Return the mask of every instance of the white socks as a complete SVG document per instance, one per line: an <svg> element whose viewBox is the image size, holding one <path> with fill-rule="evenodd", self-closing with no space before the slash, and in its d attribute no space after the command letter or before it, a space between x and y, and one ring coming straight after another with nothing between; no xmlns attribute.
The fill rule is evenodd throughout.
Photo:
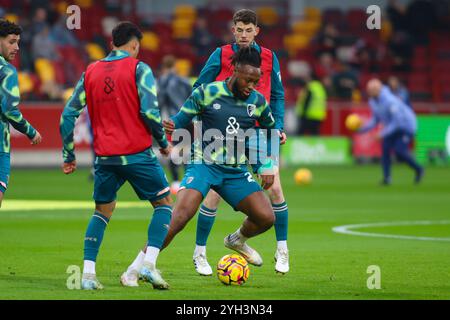
<svg viewBox="0 0 450 320"><path fill-rule="evenodd" d="M140 270L143 264L144 259L145 257L145 253L142 251L141 250L131 265L128 267L127 272L133 271L137 271L139 273Z"/></svg>
<svg viewBox="0 0 450 320"><path fill-rule="evenodd" d="M278 241L277 244L277 249L285 250L286 251L288 250L287 245L287 241L285 240L283 241Z"/></svg>
<svg viewBox="0 0 450 320"><path fill-rule="evenodd" d="M149 246L147 248L144 260L145 265L146 264L151 264L156 267L156 261L159 254L160 250L159 248Z"/></svg>
<svg viewBox="0 0 450 320"><path fill-rule="evenodd" d="M202 246L196 245L194 252L194 257L195 257L201 254L206 255L206 246Z"/></svg>
<svg viewBox="0 0 450 320"><path fill-rule="evenodd" d="M236 232L230 235L229 238L230 242L236 242L241 244L245 243L248 239L247 237L243 236L241 232L240 231L240 227Z"/></svg>
<svg viewBox="0 0 450 320"><path fill-rule="evenodd" d="M93 261L88 260L84 260L83 274L96 274L95 268L95 264L97 264Z"/></svg>

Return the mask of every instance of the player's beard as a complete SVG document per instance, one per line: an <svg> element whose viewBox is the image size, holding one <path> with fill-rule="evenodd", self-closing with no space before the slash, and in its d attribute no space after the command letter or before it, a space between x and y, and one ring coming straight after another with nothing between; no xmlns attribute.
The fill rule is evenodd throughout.
<svg viewBox="0 0 450 320"><path fill-rule="evenodd" d="M240 91L238 86L237 81L235 81L232 86L232 91L235 97L241 100L245 100L244 101L248 99L248 96L246 96Z"/></svg>

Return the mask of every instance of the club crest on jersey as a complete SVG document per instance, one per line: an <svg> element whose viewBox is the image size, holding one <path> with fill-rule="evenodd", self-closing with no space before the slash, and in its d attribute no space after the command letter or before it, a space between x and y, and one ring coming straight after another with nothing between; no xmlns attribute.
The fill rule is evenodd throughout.
<svg viewBox="0 0 450 320"><path fill-rule="evenodd" d="M217 103L215 103L214 102L213 107L215 110L220 110L221 109L221 105Z"/></svg>
<svg viewBox="0 0 450 320"><path fill-rule="evenodd" d="M256 109L256 105L252 104L248 104L247 107L247 111L249 116L252 117L254 114Z"/></svg>

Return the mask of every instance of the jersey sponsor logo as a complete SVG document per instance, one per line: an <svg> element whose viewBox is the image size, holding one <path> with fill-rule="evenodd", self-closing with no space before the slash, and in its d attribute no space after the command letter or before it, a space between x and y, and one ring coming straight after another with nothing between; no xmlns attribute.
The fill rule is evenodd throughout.
<svg viewBox="0 0 450 320"><path fill-rule="evenodd" d="M247 110L249 117L252 117L254 114L256 109L256 105L252 104L248 104L247 106Z"/></svg>
<svg viewBox="0 0 450 320"><path fill-rule="evenodd" d="M108 94L108 95L114 91L115 84L113 79L110 77L105 77L104 81L105 85L103 89L106 94Z"/></svg>
<svg viewBox="0 0 450 320"><path fill-rule="evenodd" d="M186 181L187 184L190 184L194 179L194 177L188 177Z"/></svg>
<svg viewBox="0 0 450 320"><path fill-rule="evenodd" d="M221 105L217 103L215 103L214 102L213 107L215 110L220 110L221 109Z"/></svg>
<svg viewBox="0 0 450 320"><path fill-rule="evenodd" d="M228 122L229 125L226 128L226 132L231 135L232 134L237 134L240 127L240 125L237 121L235 117L230 117L227 122Z"/></svg>

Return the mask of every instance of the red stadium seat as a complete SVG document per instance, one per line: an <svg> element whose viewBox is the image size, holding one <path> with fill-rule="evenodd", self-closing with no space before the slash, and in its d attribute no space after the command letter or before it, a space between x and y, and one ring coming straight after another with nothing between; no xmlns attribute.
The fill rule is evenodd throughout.
<svg viewBox="0 0 450 320"><path fill-rule="evenodd" d="M322 17L322 21L325 23L329 23L333 24L337 26L342 26L345 22L344 14L343 13L341 9L337 8L328 8L323 11Z"/></svg>
<svg viewBox="0 0 450 320"><path fill-rule="evenodd" d="M350 30L355 31L361 30L365 30L366 28L367 15L365 11L362 9L349 9L346 15L346 20Z"/></svg>

